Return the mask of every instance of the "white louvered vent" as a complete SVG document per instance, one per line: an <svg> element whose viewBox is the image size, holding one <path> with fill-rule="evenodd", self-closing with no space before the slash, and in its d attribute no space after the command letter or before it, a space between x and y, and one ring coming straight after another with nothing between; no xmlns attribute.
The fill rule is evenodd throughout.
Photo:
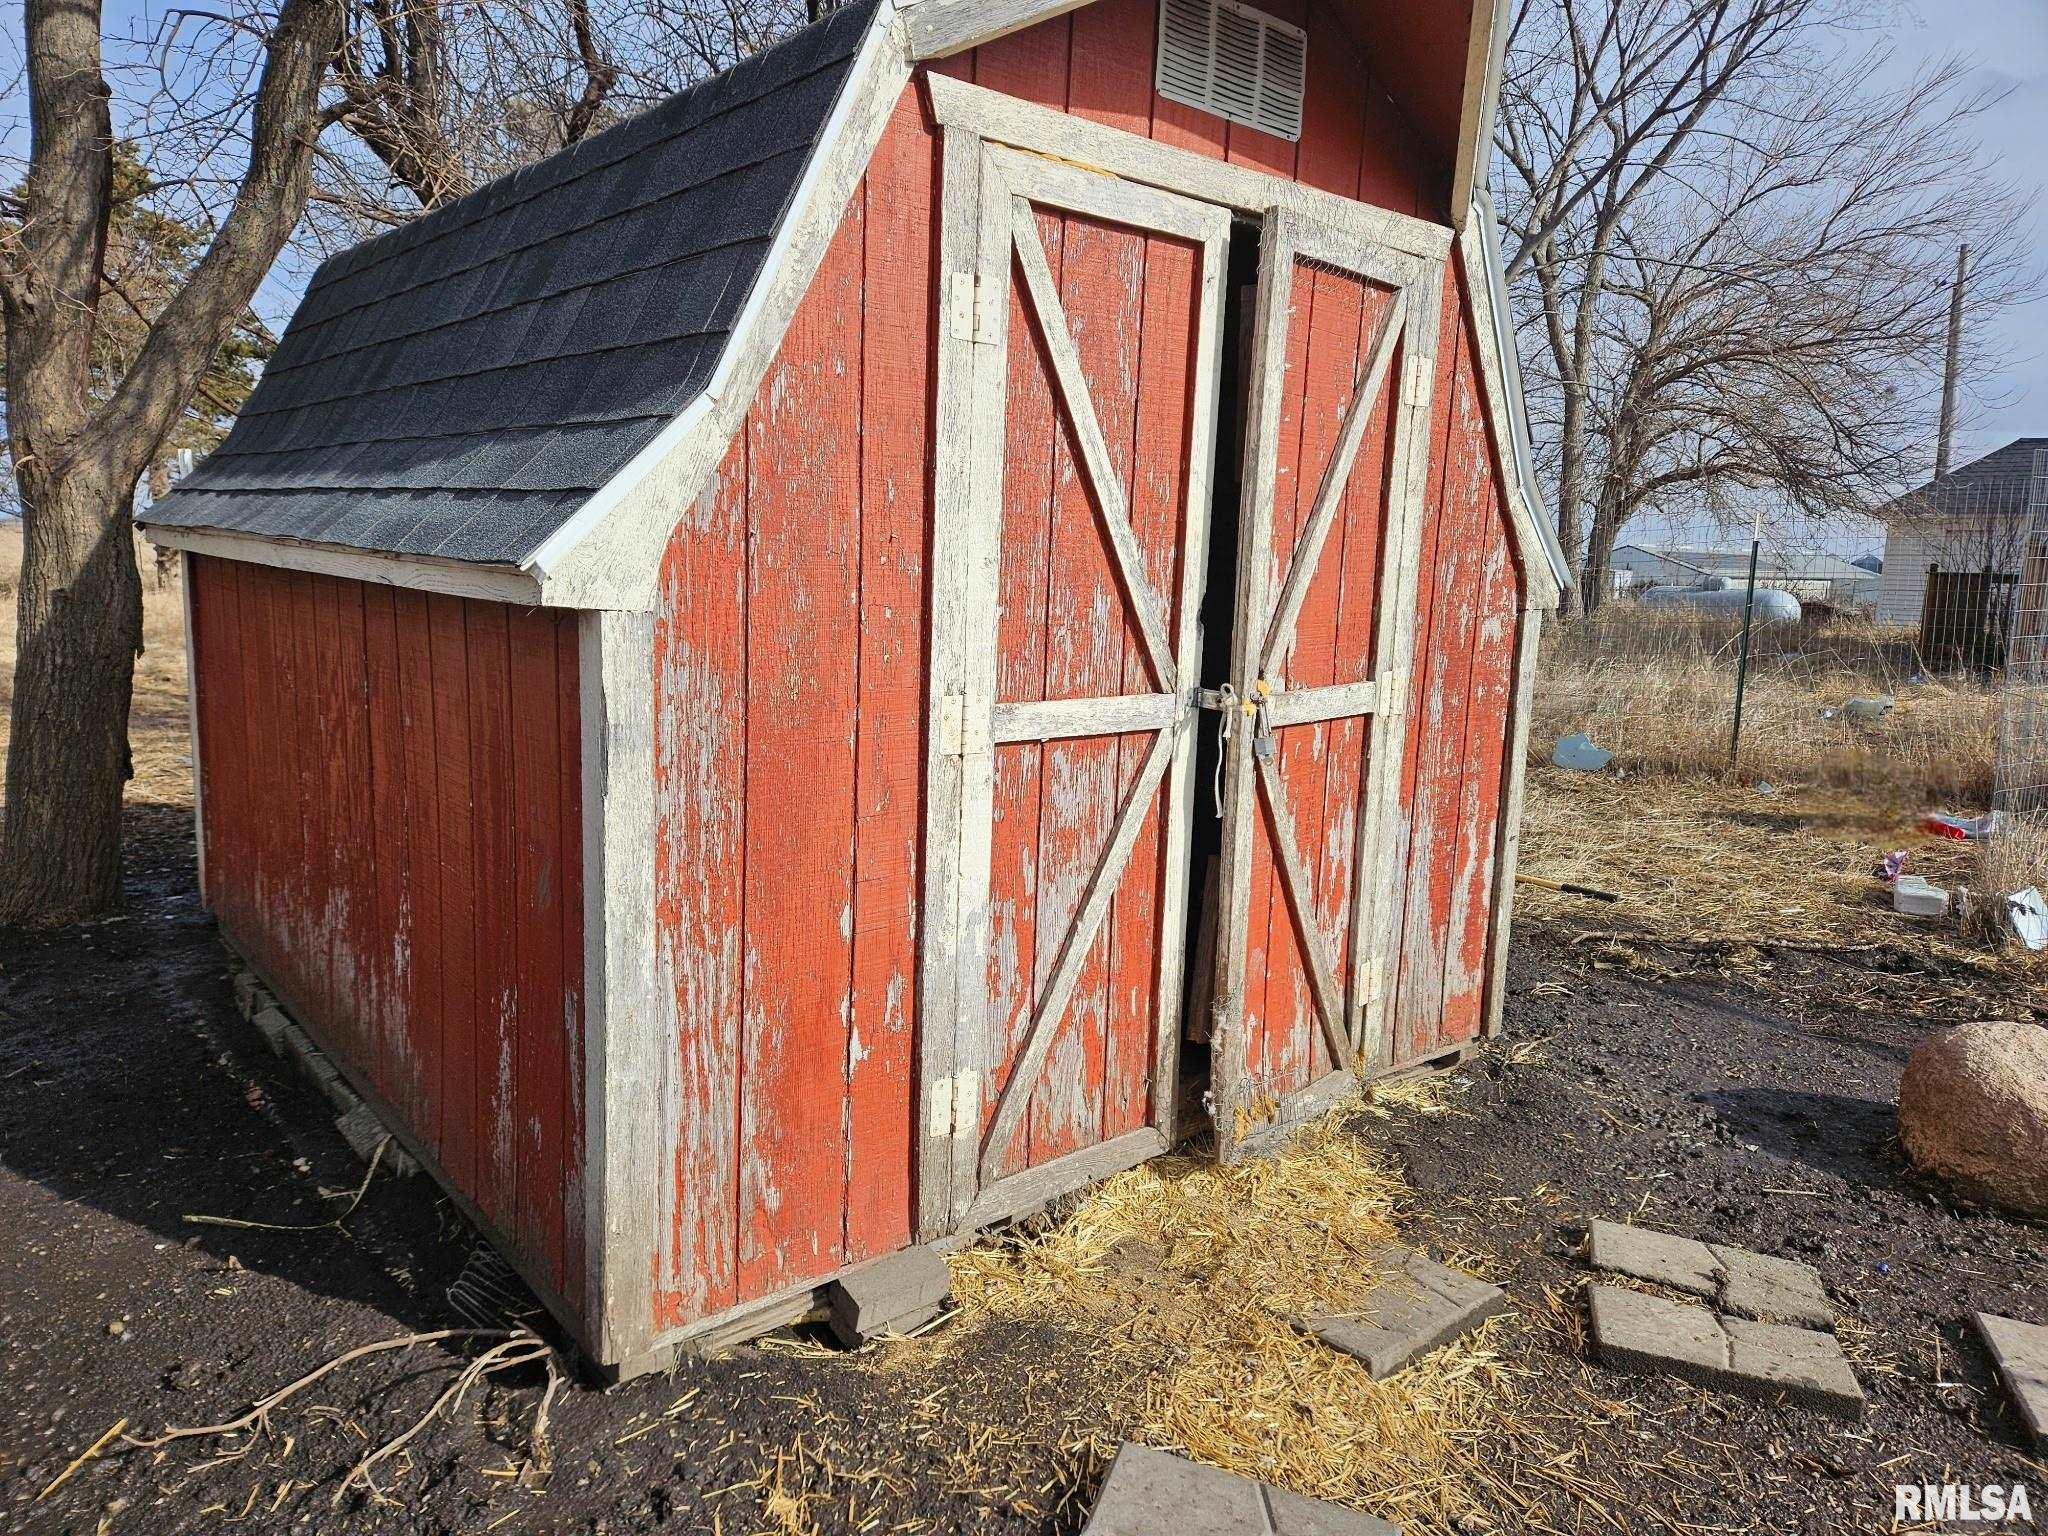
<svg viewBox="0 0 2048 1536"><path fill-rule="evenodd" d="M1300 137L1305 71L1306 34L1298 27L1233 0L1163 0L1156 77L1157 90L1165 97L1292 140Z"/></svg>

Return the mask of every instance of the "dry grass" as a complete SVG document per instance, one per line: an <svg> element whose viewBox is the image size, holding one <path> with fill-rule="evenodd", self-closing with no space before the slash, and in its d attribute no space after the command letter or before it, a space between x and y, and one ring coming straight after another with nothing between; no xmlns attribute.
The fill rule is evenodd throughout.
<svg viewBox="0 0 2048 1536"><path fill-rule="evenodd" d="M144 652L137 662L130 718L135 777L127 788L130 801L188 805L193 794L186 711L186 686L181 593L175 568L160 583L151 547L136 540L143 581ZM4 756L8 733L16 639L16 599L21 561L21 529L18 521L0 521L0 756Z"/></svg>
<svg viewBox="0 0 2048 1536"><path fill-rule="evenodd" d="M1487 1331L1386 1381L1374 1383L1358 1363L1297 1331L1288 1314L1355 1308L1375 1277L1370 1246L1395 1235L1394 1213L1407 1191L1394 1170L1362 1141L1328 1120L1303 1130L1281 1155L1227 1168L1193 1157L1168 1157L1115 1177L1087 1192L1059 1222L1033 1241L978 1245L953 1258L956 1293L970 1317L1068 1320L1100 1339L1102 1368L1119 1384L1117 1412L1137 1438L1184 1452L1203 1462L1399 1520L1443 1527L1502 1508L1505 1493L1480 1449L1513 1405L1514 1383ZM1403 1098L1442 1100L1442 1086L1408 1085Z"/></svg>
<svg viewBox="0 0 2048 1536"><path fill-rule="evenodd" d="M1609 916L1678 937L1789 943L1912 936L1929 930L1891 912L1889 890L1874 872L1886 852L1907 849L1910 869L1941 885L1969 878L1971 849L1918 831L1918 814L1896 804L1829 787L1788 788L1766 796L1751 786L1573 774L1544 765L1531 770L1524 810L1522 868L1528 873L1619 892L1622 905L1600 910L1580 899L1524 885L1517 893L1517 915L1566 915L1591 920Z"/></svg>
<svg viewBox="0 0 2048 1536"><path fill-rule="evenodd" d="M1980 844L1974 868L1973 888L1986 894L1986 899L1976 904L1971 915L1976 929L1987 938L2003 938L2007 932L2001 897L2033 887L2048 894L2048 811L2036 810L2002 817L1995 835Z"/></svg>
<svg viewBox="0 0 2048 1536"><path fill-rule="evenodd" d="M1558 737L1583 730L1634 773L1715 781L1820 784L1939 805L1981 807L1990 799L1999 699L1996 688L1966 679L1921 680L1910 646L1861 619L1772 627L1755 632L1739 768L1731 772L1728 760L1737 646L1736 625L1726 620L1616 605L1589 623L1555 628L1545 636L1530 750L1544 762ZM1822 715L1856 697L1894 697L1895 709L1874 726Z"/></svg>
<svg viewBox="0 0 2048 1536"><path fill-rule="evenodd" d="M1622 892L1626 906L1599 913L1578 899L1523 887L1517 910L1689 940L1782 945L1902 943L1961 966L1980 966L1983 954L1957 942L1999 938L1999 894L2048 880L2048 831L2023 825L1987 844L1960 844L1923 833L1920 819L1931 809L1974 815L1990 804L2002 701L1999 685L1964 677L1927 679L1907 641L1856 618L1757 630L1739 770L1728 765L1736 632L1729 620L1616 605L1590 623L1560 627L1544 637L1521 858L1524 872ZM1956 892L1969 891L1970 923L1923 923L1897 916L1875 867L1896 849L1906 851L1909 870ZM1581 729L1615 754L1616 774L1573 774L1548 765L1557 738ZM1890 714L1871 724L1822 713L1857 697L1894 698ZM2043 969L2016 948L2006 952L2017 975Z"/></svg>

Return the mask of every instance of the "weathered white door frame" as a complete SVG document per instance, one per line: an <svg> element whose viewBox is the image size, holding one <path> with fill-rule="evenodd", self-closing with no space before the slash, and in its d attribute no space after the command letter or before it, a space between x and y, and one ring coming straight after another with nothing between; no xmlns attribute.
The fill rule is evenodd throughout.
<svg viewBox="0 0 2048 1536"><path fill-rule="evenodd" d="M974 483L1001 483L1001 434L968 435L966 421L1000 421L1001 347L961 340L957 277L982 270L984 239L1001 240L1000 222L985 230L979 218L984 146L1001 146L1263 219L1284 213L1316 247L1340 246L1339 261L1364 256L1400 273L1412 324L1399 384L1407 442L1428 419L1442 278L1454 236L1448 227L1218 160L938 74L921 81L942 136L941 272L949 285L936 384L942 427L936 444L932 688L935 719L927 756L928 832L921 982L919 1225L921 1236L934 1238L976 1221L956 1197L971 1189L976 1155L956 1126L956 1103L980 1100L976 1063L957 1059L955 1031L930 1022L959 1018L962 855L987 862L986 823L977 848L958 835L964 798L990 770L993 728L983 737L965 710L965 658L953 640L987 618L965 609L963 570L970 559L993 559L993 549L970 549L966 517L944 510L965 505ZM1380 651L1382 671L1408 672L1416 578L1413 546L1427 474L1427 452L1407 452L1393 488L1381 600L1383 613L1399 617L1394 646ZM1391 916L1373 888L1367 895L1372 943L1353 948L1367 975L1352 990L1366 1005L1353 1041L1357 1058L1377 1061L1391 975L1381 957ZM1085 1170L1077 1157L1061 1164L1062 1188L1134 1163L1168 1141L1159 1123L1138 1134L1146 1146L1094 1148L1103 1165ZM1383 768L1371 821L1383 824L1392 813L1400 753L1392 747L1376 755ZM960 736L953 738L947 692L961 696ZM1320 1087L1329 1099L1356 1080L1334 1074ZM1309 1094L1287 1108L1310 1113ZM974 324L981 322L978 298L969 298Z"/></svg>
<svg viewBox="0 0 2048 1536"><path fill-rule="evenodd" d="M927 1238L1029 1210L1059 1192L1156 1155L1170 1145L1182 990L1198 620L1205 569L1229 228L1228 210L999 145L952 125L942 137L940 407L936 465L926 899L921 983L923 1132L919 1164L919 1227ZM1153 692L1043 702L997 703L997 615L1013 273L1017 295L1036 320L1062 414L1069 423L1151 671ZM1034 205L1188 240L1201 251L1178 604L1153 591L1042 245ZM985 1133L982 1090L991 1077L988 978L995 748L1005 743L1144 732L1154 736L1054 961ZM997 1167L1027 1109L1082 968L1162 784L1166 843L1150 1124L1007 1177Z"/></svg>
<svg viewBox="0 0 2048 1536"><path fill-rule="evenodd" d="M1412 649L1416 558L1440 303L1441 265L1381 247L1294 210L1274 208L1264 219L1246 439L1231 677L1235 707L1244 712L1225 744L1223 825L1212 1030L1213 1104L1220 1152L1228 1160L1349 1091L1377 1065L1384 1033L1392 933L1388 867L1407 714L1405 704ZM1278 593L1270 592L1275 491L1295 274L1304 259L1393 292L1354 382L1353 396ZM1373 677L1290 691L1281 682L1302 606L1347 491L1367 422L1392 379L1396 352L1401 359L1379 573ZM1285 1095L1250 1074L1244 1035L1252 873L1262 799L1333 1070ZM1273 731L1348 717L1371 717L1353 860L1353 886L1343 912L1351 933L1350 962L1341 976L1303 863Z"/></svg>

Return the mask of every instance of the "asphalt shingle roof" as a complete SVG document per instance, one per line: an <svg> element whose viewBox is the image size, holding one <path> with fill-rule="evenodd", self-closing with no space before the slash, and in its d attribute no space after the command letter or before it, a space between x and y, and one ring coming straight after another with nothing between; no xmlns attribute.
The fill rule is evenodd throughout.
<svg viewBox="0 0 2048 1536"><path fill-rule="evenodd" d="M636 117L323 263L229 436L145 521L480 563L519 564L708 384L848 73L875 4L864 0Z"/></svg>
<svg viewBox="0 0 2048 1536"><path fill-rule="evenodd" d="M2048 451L2048 438L2022 437L1973 461L1960 465L1880 509L1879 516L1891 513L1918 515L1957 515L2018 514L2028 510L2030 488L2036 455Z"/></svg>

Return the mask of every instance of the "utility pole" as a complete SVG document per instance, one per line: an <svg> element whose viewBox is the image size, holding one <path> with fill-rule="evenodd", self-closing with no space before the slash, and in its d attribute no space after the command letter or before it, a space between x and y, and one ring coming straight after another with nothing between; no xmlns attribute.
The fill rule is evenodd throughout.
<svg viewBox="0 0 2048 1536"><path fill-rule="evenodd" d="M1934 474L1937 479L1947 472L1950 460L1961 337L1963 305L1969 247L1966 243L1960 247L1949 312L1946 349Z"/></svg>

